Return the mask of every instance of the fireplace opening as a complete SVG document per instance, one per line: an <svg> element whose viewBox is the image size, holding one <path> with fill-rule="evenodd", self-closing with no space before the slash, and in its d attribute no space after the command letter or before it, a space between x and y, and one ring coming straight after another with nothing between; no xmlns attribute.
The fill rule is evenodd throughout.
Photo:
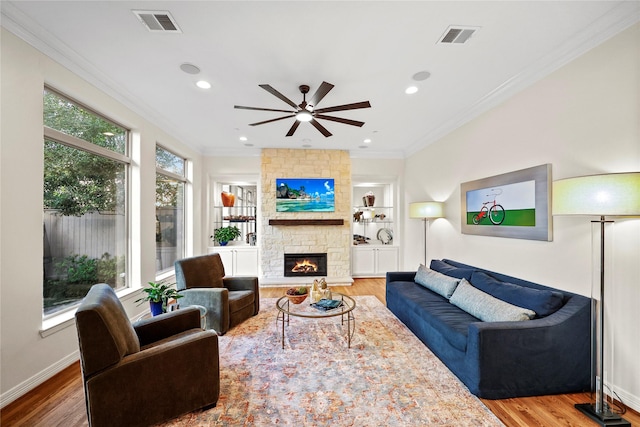
<svg viewBox="0 0 640 427"><path fill-rule="evenodd" d="M297 253L288 254L284 253L284 276L287 277L312 276L327 276L327 253Z"/></svg>

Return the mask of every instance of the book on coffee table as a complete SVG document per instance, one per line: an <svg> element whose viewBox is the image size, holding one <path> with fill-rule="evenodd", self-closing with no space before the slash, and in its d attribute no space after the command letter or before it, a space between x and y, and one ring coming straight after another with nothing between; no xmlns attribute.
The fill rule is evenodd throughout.
<svg viewBox="0 0 640 427"><path fill-rule="evenodd" d="M317 302L310 305L320 310L325 310L323 311L334 309L339 307L344 303L340 300L324 299L322 299Z"/></svg>

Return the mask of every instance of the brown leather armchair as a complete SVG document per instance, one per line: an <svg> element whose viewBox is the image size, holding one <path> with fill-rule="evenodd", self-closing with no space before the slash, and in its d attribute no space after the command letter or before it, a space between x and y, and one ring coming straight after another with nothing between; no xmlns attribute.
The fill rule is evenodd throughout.
<svg viewBox="0 0 640 427"><path fill-rule="evenodd" d="M183 296L179 301L180 305L200 305L207 308L207 327L213 329L222 335L234 326L259 313L259 293L258 278L250 276L226 277L223 263L218 253L177 260L174 264L177 288Z"/></svg>
<svg viewBox="0 0 640 427"><path fill-rule="evenodd" d="M218 338L214 331L203 331L200 326L200 311L196 308L186 308L131 324L122 305L112 288L106 284L99 284L92 287L76 312L76 325L78 334L88 420L91 427L146 426L158 423L197 409L215 406L219 396L219 365Z"/></svg>

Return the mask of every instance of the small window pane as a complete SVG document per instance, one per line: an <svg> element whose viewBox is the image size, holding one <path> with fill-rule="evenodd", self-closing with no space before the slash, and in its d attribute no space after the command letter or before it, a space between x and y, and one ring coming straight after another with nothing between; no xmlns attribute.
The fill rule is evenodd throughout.
<svg viewBox="0 0 640 427"><path fill-rule="evenodd" d="M127 130L115 124L55 93L45 89L44 94L44 125L59 131L121 154L127 155Z"/></svg>
<svg viewBox="0 0 640 427"><path fill-rule="evenodd" d="M156 147L156 164L157 168L183 176L185 175L185 159L182 158L160 147Z"/></svg>
<svg viewBox="0 0 640 427"><path fill-rule="evenodd" d="M98 283L107 283L116 289L126 286L127 223L126 216L126 165L116 161L45 139L44 148L44 209L43 213L44 243L43 267L44 273L44 314L49 315L78 303L86 294L92 285Z"/></svg>
<svg viewBox="0 0 640 427"><path fill-rule="evenodd" d="M159 273L172 269L176 260L184 257L184 193L185 183L171 178L167 176L157 173L156 176L156 271Z"/></svg>

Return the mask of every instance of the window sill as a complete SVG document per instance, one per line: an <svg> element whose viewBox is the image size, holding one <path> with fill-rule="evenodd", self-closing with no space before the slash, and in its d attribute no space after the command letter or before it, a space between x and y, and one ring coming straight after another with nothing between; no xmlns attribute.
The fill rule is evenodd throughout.
<svg viewBox="0 0 640 427"><path fill-rule="evenodd" d="M48 337L58 332L75 325L75 314L77 310L77 307L53 316L42 321L42 327L39 333L42 338ZM117 292L118 298L124 301L128 300L136 296L139 289L126 288Z"/></svg>

